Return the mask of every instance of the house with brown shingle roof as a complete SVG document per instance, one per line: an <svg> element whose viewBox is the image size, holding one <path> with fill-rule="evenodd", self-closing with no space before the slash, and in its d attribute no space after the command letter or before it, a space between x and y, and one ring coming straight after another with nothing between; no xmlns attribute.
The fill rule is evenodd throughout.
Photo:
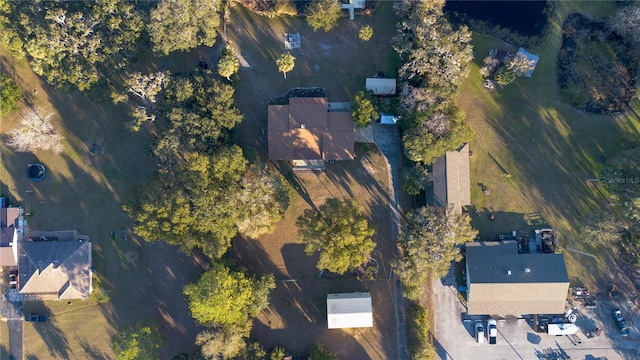
<svg viewBox="0 0 640 360"><path fill-rule="evenodd" d="M92 252L92 242L85 236L75 236L71 239L51 241L28 241L20 243L19 262L19 274L18 291L25 296L25 300L55 300L88 299L92 291L92 275L91 270Z"/></svg>
<svg viewBox="0 0 640 360"><path fill-rule="evenodd" d="M564 314L566 299L569 287L569 280L563 254L518 254L517 242L513 241L504 242L474 242L466 244L467 304L467 314L472 315L490 315L494 317L520 317L527 314Z"/></svg>
<svg viewBox="0 0 640 360"><path fill-rule="evenodd" d="M470 197L470 178L469 155L469 145L466 143L456 151L449 151L434 161L430 175L430 179L433 184L434 205L447 208L452 213L457 214L461 214L464 207L471 204Z"/></svg>
<svg viewBox="0 0 640 360"><path fill-rule="evenodd" d="M354 125L349 112L337 111L329 111L327 97L289 97L287 105L268 105L268 148L269 160L306 161L322 161L351 160L355 158L354 143Z"/></svg>

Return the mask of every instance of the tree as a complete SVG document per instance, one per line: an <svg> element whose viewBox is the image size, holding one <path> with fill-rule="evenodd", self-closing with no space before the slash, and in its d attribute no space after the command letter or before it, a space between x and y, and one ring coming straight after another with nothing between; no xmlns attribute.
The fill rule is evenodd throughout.
<svg viewBox="0 0 640 360"><path fill-rule="evenodd" d="M280 347L275 347L270 351L268 360L283 360L287 355L287 354L284 348Z"/></svg>
<svg viewBox="0 0 640 360"><path fill-rule="evenodd" d="M154 51L159 54L166 55L174 51L185 51L203 45L210 47L214 45L217 34L216 30L220 23L220 0L162 0L151 12L148 30Z"/></svg>
<svg viewBox="0 0 640 360"><path fill-rule="evenodd" d="M274 231L276 223L281 220L289 204L292 195L292 191L284 179L269 172L266 168L254 165L246 172L240 183L241 189L235 194L233 204L237 209L239 213L239 219L237 223L238 231L247 236L253 238L257 238L264 234L271 233Z"/></svg>
<svg viewBox="0 0 640 360"><path fill-rule="evenodd" d="M200 324L211 327L220 326L227 328L235 326L245 326L250 318L254 317L268 305L268 297L270 290L275 289L275 281L272 274L264 275L259 278L249 277L243 272L232 270L220 263L214 263L209 271L205 272L196 283L188 284L183 290L188 300L191 313L194 319Z"/></svg>
<svg viewBox="0 0 640 360"><path fill-rule="evenodd" d="M56 153L62 152L64 148L62 143L63 137L56 133L55 129L50 120L53 114L41 115L39 111L33 108L29 108L24 111L22 118L18 127L8 132L9 138L6 144L18 152L34 152L38 150L50 150Z"/></svg>
<svg viewBox="0 0 640 360"><path fill-rule="evenodd" d="M640 44L640 7L631 3L630 5L623 7L610 17L607 24L610 30L622 36L631 43Z"/></svg>
<svg viewBox="0 0 640 360"><path fill-rule="evenodd" d="M222 49L220 58L218 64L218 73L222 76L231 81L230 77L234 74L239 70L239 62L230 46L226 46Z"/></svg>
<svg viewBox="0 0 640 360"><path fill-rule="evenodd" d="M404 151L406 156L411 160L415 162L421 162L425 164L430 164L438 157L443 155L448 151L452 151L457 149L466 142L470 141L473 135L471 128L464 121L464 115L460 109L453 103L446 103L431 108L430 112L422 113L415 112L406 118L403 127L405 131L403 137Z"/></svg>
<svg viewBox="0 0 640 360"><path fill-rule="evenodd" d="M286 73L292 71L295 65L295 57L292 55L288 53L284 53L277 59L276 60L276 64L278 68L278 70L284 74L284 78L286 79Z"/></svg>
<svg viewBox="0 0 640 360"><path fill-rule="evenodd" d="M398 26L398 35L392 39L393 46L403 60L403 64L398 70L400 78L412 85L427 88L435 96L441 99L447 99L455 95L468 73L468 63L472 59L471 32L465 27L454 30L444 15L442 10L444 2L424 0L402 0L394 5L396 12L402 20Z"/></svg>
<svg viewBox="0 0 640 360"><path fill-rule="evenodd" d="M217 327L209 330L205 330L196 336L196 345L201 346L201 352L204 358L213 360L224 359L231 359L237 356L246 346L246 338L248 337L250 329L249 322L246 325L229 327Z"/></svg>
<svg viewBox="0 0 640 360"><path fill-rule="evenodd" d="M307 7L306 12L307 21L310 27L315 31L322 29L327 32L333 29L337 24L337 22L341 15L341 7L338 0L319 0L311 2Z"/></svg>
<svg viewBox="0 0 640 360"><path fill-rule="evenodd" d="M158 349L164 344L165 338L160 333L157 324L151 324L139 323L136 327L129 325L124 325L119 328L117 333L112 338L112 347L116 360L154 360L159 358Z"/></svg>
<svg viewBox="0 0 640 360"><path fill-rule="evenodd" d="M580 233L583 235L584 240L592 244L598 244L608 246L615 244L622 240L626 233L625 223L622 219L607 211L598 211L586 215L580 220L581 229Z"/></svg>
<svg viewBox="0 0 640 360"><path fill-rule="evenodd" d="M377 116L377 111L370 98L369 94L363 91L359 91L354 97L351 102L352 118L356 125L360 127L365 127L371 124L371 119Z"/></svg>
<svg viewBox="0 0 640 360"><path fill-rule="evenodd" d="M371 26L367 25L364 25L366 26L361 27L358 35L361 40L367 42L365 41L369 41L373 35L373 29Z"/></svg>
<svg viewBox="0 0 640 360"><path fill-rule="evenodd" d="M165 172L159 173L149 182L132 203L124 207L133 219L135 233L147 241L163 240L170 244L179 245L184 252L189 252L195 247L199 247L204 253L213 258L219 258L230 248L230 241L237 233L237 223L240 219L237 206L231 206L234 197L239 191L239 183L247 169L247 163L242 154L242 150L238 146L221 147L214 155L195 153L183 153L185 164L175 168L175 174Z"/></svg>
<svg viewBox="0 0 640 360"><path fill-rule="evenodd" d="M156 102L156 96L164 89L169 77L169 71L166 72L158 72L154 74L143 74L139 72L128 74L124 81L125 91L120 93L114 92L111 95L114 103L125 102L129 100L129 95L133 95L136 100L137 105L131 110L131 114L134 119L131 129L138 132L143 125L156 119L154 112L154 105Z"/></svg>
<svg viewBox="0 0 640 360"><path fill-rule="evenodd" d="M417 164L407 170L405 169L402 173L402 189L408 194L412 196L418 195L421 191L425 189L425 185L427 182L427 170L422 166Z"/></svg>
<svg viewBox="0 0 640 360"><path fill-rule="evenodd" d="M341 201L331 197L317 211L310 209L305 210L303 215L298 218L296 224L299 229L299 237L298 241L306 243L305 251L309 256L319 251L320 257L316 267L320 270L325 269L340 274L356 268L368 260L376 245L372 238L375 232L369 225L360 208L355 200Z"/></svg>
<svg viewBox="0 0 640 360"><path fill-rule="evenodd" d="M338 360L338 357L334 354L330 352L327 348L321 345L317 344L315 344L310 348L309 355L309 360Z"/></svg>
<svg viewBox="0 0 640 360"><path fill-rule="evenodd" d="M427 280L429 274L439 277L444 276L449 270L452 261L460 261L461 255L456 245L471 241L476 237L478 232L471 227L469 215L463 214L444 214L433 212L426 208L411 210L407 215L407 228L398 238L399 255L394 264L395 272L402 281L406 297L413 300L417 299L421 292L422 287Z"/></svg>
<svg viewBox="0 0 640 360"><path fill-rule="evenodd" d="M33 70L39 75L46 76L49 83L59 87L71 85L82 91L88 89L100 79L106 77L115 70L123 69L134 55L135 45L144 25L132 2L115 0L106 0L93 2L65 1L56 2L42 1L31 1L9 2L10 34L17 34L22 42L23 48L29 59Z"/></svg>
<svg viewBox="0 0 640 360"><path fill-rule="evenodd" d="M18 103L22 98L22 93L20 87L13 81L9 75L1 71L0 72L0 115L5 115L18 110Z"/></svg>

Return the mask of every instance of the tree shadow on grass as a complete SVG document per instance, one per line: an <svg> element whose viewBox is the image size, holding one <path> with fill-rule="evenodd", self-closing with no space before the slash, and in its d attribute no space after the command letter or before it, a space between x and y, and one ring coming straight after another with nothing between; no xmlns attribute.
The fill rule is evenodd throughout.
<svg viewBox="0 0 640 360"><path fill-rule="evenodd" d="M34 327L46 345L49 352L52 357L59 357L65 359L71 359L69 353L71 350L67 337L54 320L46 323L38 323L34 324Z"/></svg>
<svg viewBox="0 0 640 360"><path fill-rule="evenodd" d="M27 354L25 358L25 360L39 360L39 358L35 355L31 354Z"/></svg>
<svg viewBox="0 0 640 360"><path fill-rule="evenodd" d="M93 347L84 340L83 338L76 334L74 339L79 343L83 350L85 355L87 358L97 360L106 360L111 358L108 355L100 350Z"/></svg>

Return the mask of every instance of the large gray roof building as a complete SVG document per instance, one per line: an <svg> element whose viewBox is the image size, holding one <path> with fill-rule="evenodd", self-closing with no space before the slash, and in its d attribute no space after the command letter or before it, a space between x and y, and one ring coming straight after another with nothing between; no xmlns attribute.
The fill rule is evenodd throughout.
<svg viewBox="0 0 640 360"><path fill-rule="evenodd" d="M566 299L569 286L569 280L563 254L518 254L516 241L508 241L503 243L493 242L475 242L466 244L467 295L468 315L489 315L502 317L511 316L521 316L527 314L562 314L565 309Z"/></svg>

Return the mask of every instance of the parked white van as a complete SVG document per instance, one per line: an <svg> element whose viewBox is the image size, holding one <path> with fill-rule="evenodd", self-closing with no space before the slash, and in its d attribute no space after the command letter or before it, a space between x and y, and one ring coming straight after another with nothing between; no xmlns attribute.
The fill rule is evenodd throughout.
<svg viewBox="0 0 640 360"><path fill-rule="evenodd" d="M479 321L475 323L475 336L478 343L484 343L485 341L485 335L483 323Z"/></svg>

